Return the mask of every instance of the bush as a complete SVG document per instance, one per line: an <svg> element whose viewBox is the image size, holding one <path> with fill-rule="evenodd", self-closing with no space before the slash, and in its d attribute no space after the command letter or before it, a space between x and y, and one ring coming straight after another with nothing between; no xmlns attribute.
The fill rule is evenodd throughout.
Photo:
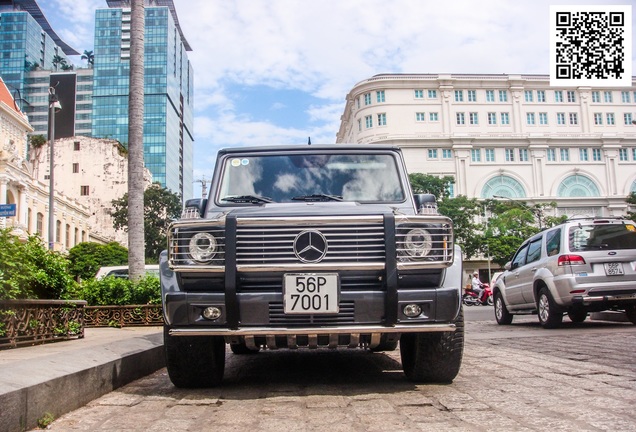
<svg viewBox="0 0 636 432"><path fill-rule="evenodd" d="M45 248L40 237L33 235L28 238L26 242L21 242L19 238L11 234L9 229L0 230L0 299L20 299L28 298L51 299L59 299L69 290L74 290L75 283L68 270L68 260L58 252L50 251Z"/></svg>
<svg viewBox="0 0 636 432"><path fill-rule="evenodd" d="M68 293L68 298L81 299L86 300L89 306L122 305L145 304L157 304L161 302L160 285L159 279L154 276L146 276L138 281L134 282L126 278L106 277L100 280L90 279L82 282L76 290Z"/></svg>
<svg viewBox="0 0 636 432"><path fill-rule="evenodd" d="M128 250L116 242L111 242L105 245L89 242L82 242L70 249L68 255L69 269L73 277L83 280L86 280L94 277L100 267L109 266L126 265L128 262Z"/></svg>

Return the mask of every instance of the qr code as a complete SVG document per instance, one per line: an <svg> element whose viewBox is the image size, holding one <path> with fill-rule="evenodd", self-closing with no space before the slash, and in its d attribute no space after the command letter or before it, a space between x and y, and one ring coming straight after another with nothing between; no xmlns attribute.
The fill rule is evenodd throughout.
<svg viewBox="0 0 636 432"><path fill-rule="evenodd" d="M613 6L550 6L551 47L550 72L551 86L570 86L593 85L632 86L632 46L631 5Z"/></svg>

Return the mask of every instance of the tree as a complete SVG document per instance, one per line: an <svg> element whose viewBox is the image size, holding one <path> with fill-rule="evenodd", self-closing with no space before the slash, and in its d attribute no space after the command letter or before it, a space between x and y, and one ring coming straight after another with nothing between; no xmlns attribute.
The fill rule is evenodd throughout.
<svg viewBox="0 0 636 432"><path fill-rule="evenodd" d="M470 199L463 195L460 195L455 198L447 198L438 202L438 209L439 213L450 218L453 223L453 228L455 235L455 242L462 247L466 259L476 256L479 252L482 240L481 232L483 228L481 224L477 222L482 210L480 202L475 198Z"/></svg>
<svg viewBox="0 0 636 432"><path fill-rule="evenodd" d="M116 242L111 242L105 245L91 242L82 242L70 249L68 256L70 274L79 279L86 280L94 277L100 267L107 266L126 265L128 262L128 250Z"/></svg>
<svg viewBox="0 0 636 432"><path fill-rule="evenodd" d="M81 57L82 60L87 60L87 65L88 63L89 68L93 68L94 62L94 54L92 50L84 50L84 52L82 56Z"/></svg>
<svg viewBox="0 0 636 432"><path fill-rule="evenodd" d="M143 130L144 104L144 51L145 11L144 0L131 0L131 46L129 90L128 167L128 194L127 219L129 246L129 277L133 280L139 280L145 273L144 220L144 173Z"/></svg>
<svg viewBox="0 0 636 432"><path fill-rule="evenodd" d="M56 71L58 70L58 67L62 67L67 64L67 61L62 57L58 55L55 55L52 60L52 63Z"/></svg>
<svg viewBox="0 0 636 432"><path fill-rule="evenodd" d="M631 207L636 207L636 192L632 192L627 196L626 201ZM631 221L636 221L636 212L627 211L627 216Z"/></svg>
<svg viewBox="0 0 636 432"><path fill-rule="evenodd" d="M450 176L439 177L421 173L411 173L409 176L409 180L413 193L419 194L422 193L429 193L435 195L439 201L440 200L449 197L449 192L448 185L454 182L454 178Z"/></svg>
<svg viewBox="0 0 636 432"><path fill-rule="evenodd" d="M155 183L148 188L144 193L143 202L144 216L145 248L145 256L148 261L156 262L160 252L166 248L168 227L171 221L179 217L182 209L180 196L163 187L159 184ZM118 230L127 230L130 234L128 215L128 194L125 194L122 198L112 201L114 211L112 213L114 224L114 228Z"/></svg>

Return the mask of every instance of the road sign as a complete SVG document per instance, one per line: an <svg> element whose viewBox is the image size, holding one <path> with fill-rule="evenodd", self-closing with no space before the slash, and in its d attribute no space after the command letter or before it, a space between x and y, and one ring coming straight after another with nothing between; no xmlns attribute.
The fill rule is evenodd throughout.
<svg viewBox="0 0 636 432"><path fill-rule="evenodd" d="M0 217L9 217L16 216L16 204L0 204Z"/></svg>

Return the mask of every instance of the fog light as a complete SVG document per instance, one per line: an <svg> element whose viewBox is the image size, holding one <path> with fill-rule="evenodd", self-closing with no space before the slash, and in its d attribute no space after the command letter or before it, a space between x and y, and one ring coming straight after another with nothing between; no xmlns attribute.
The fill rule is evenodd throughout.
<svg viewBox="0 0 636 432"><path fill-rule="evenodd" d="M405 316L410 317L416 317L422 314L422 309L419 305L415 304L409 304L404 307L403 312Z"/></svg>
<svg viewBox="0 0 636 432"><path fill-rule="evenodd" d="M221 310L217 307L206 307L203 311L202 316L203 314L203 317L210 320L214 320L218 319L221 315Z"/></svg>

